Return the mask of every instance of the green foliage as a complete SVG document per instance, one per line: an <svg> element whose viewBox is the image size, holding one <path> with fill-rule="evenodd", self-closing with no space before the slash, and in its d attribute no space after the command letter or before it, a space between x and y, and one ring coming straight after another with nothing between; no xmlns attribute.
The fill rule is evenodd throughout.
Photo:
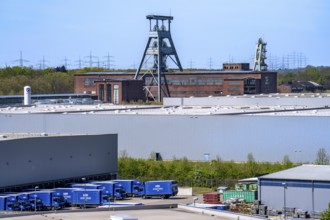
<svg viewBox="0 0 330 220"><path fill-rule="evenodd" d="M313 81L320 84L324 86L325 88L330 89L330 67L319 67L307 66L307 67L303 69L285 71L279 71L278 75L278 79L277 81L279 85L287 83L293 81Z"/></svg>
<svg viewBox="0 0 330 220"><path fill-rule="evenodd" d="M329 156L327 152L324 148L320 148L317 153L315 164L320 165L329 165Z"/></svg>
<svg viewBox="0 0 330 220"><path fill-rule="evenodd" d="M69 93L73 93L74 77L73 78L74 72L67 72L64 67L60 67L53 69L49 68L44 70L37 70L29 68L13 67L8 67L0 70L0 95L14 95L23 94L23 87L27 85L32 86L32 93L37 94L52 94Z"/></svg>
<svg viewBox="0 0 330 220"><path fill-rule="evenodd" d="M286 154L283 158L283 161L282 162L286 168L288 168L292 167L293 164L289 158L288 154L287 156Z"/></svg>
<svg viewBox="0 0 330 220"><path fill-rule="evenodd" d="M328 205L328 209L325 210L321 215L321 220L330 220L330 202Z"/></svg>
<svg viewBox="0 0 330 220"><path fill-rule="evenodd" d="M144 181L148 180L167 179L174 179L178 181L180 185L184 186L203 187L210 187L212 182L212 186L216 187L222 185L232 186L236 180L246 178L258 176L264 174L275 172L285 169L292 167L293 164L258 162L253 161L240 163L229 161L223 161L219 158L210 162L191 161L186 158L179 159L175 158L170 161L157 161L150 159L138 159L132 158L125 154L125 156L120 156L118 161L119 177L131 179L136 178Z"/></svg>

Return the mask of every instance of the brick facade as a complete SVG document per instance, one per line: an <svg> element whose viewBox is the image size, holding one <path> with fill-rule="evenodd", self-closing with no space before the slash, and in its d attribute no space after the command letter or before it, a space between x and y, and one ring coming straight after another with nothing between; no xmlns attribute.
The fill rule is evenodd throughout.
<svg viewBox="0 0 330 220"><path fill-rule="evenodd" d="M227 95L258 94L261 93L277 93L277 72L236 71L197 71L194 72L165 73L162 77L162 95L172 97L191 97L189 96L201 97ZM134 76L133 72L120 73L116 72L104 72L100 73L92 72L94 73L79 74L75 75L75 93L89 93L97 98L98 94L96 82L103 81L116 81L118 82L128 80L133 80ZM145 74L142 79L146 91L150 91L150 93L144 92L149 98L152 96L157 99L158 88L153 76L150 74ZM123 84L120 84L122 89L129 91ZM136 92L139 90L136 86L131 90ZM126 97L120 97L124 100Z"/></svg>

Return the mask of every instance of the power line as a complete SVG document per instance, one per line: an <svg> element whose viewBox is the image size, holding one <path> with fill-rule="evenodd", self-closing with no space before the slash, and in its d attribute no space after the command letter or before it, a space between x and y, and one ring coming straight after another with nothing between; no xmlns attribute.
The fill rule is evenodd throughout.
<svg viewBox="0 0 330 220"><path fill-rule="evenodd" d="M14 62L18 62L21 68L22 67L24 66L24 62L31 62L28 60L23 59L22 51L20 51L20 58L16 60L12 61Z"/></svg>
<svg viewBox="0 0 330 220"><path fill-rule="evenodd" d="M64 64L64 66L67 70L68 64L69 66L68 61L69 61L71 60L67 59L66 55L64 59L63 58Z"/></svg>
<svg viewBox="0 0 330 220"><path fill-rule="evenodd" d="M93 61L94 63L93 58L98 58L95 56L93 56L91 50L89 56L85 56L85 58L89 58L89 67L92 68L93 66Z"/></svg>
<svg viewBox="0 0 330 220"><path fill-rule="evenodd" d="M43 55L42 61L41 59L37 65L39 65L39 69L45 69L47 67L46 62L50 62L47 60L46 61Z"/></svg>
<svg viewBox="0 0 330 220"><path fill-rule="evenodd" d="M105 55L105 58L107 58L105 62L106 62L106 68L110 70L112 66L112 64L114 61L113 57L114 58L113 56L110 56L109 52L106 57Z"/></svg>
<svg viewBox="0 0 330 220"><path fill-rule="evenodd" d="M78 69L82 69L82 63L83 61L79 55L79 59L74 61L76 62L74 63L77 63Z"/></svg>

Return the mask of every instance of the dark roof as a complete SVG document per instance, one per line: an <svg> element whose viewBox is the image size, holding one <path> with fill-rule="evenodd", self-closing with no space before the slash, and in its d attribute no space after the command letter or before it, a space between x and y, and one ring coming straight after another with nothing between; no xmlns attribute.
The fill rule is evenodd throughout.
<svg viewBox="0 0 330 220"><path fill-rule="evenodd" d="M126 79L120 78L116 79L118 78L114 78L110 79L104 79L94 80L94 82L122 82L126 81L124 82L129 81L129 82L131 81L135 81L133 82L138 81L144 82L143 81L143 80Z"/></svg>
<svg viewBox="0 0 330 220"><path fill-rule="evenodd" d="M294 81L290 82L284 85L288 85L292 87L321 87L323 86L319 84L312 81Z"/></svg>
<svg viewBox="0 0 330 220"><path fill-rule="evenodd" d="M275 72L267 71L261 72L249 70L233 70L229 71L223 70L211 70L213 71L207 70L199 70L201 71L195 70L197 71L175 72L166 72L162 74L169 75L185 75L192 74L190 75L206 74L204 75L211 74L254 74L273 73L277 73ZM134 72L86 72L88 73L78 74L74 74L78 76L85 75L133 75L136 73Z"/></svg>

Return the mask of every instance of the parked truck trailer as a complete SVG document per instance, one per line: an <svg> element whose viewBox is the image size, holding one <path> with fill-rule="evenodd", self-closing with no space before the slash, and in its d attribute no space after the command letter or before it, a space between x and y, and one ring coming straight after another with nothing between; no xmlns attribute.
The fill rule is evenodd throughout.
<svg viewBox="0 0 330 220"><path fill-rule="evenodd" d="M178 188L177 181L173 180L162 180L160 181L150 181L144 182L144 195L141 197L143 198L160 197L164 199L168 199L169 197L177 195L178 191Z"/></svg>
<svg viewBox="0 0 330 220"><path fill-rule="evenodd" d="M126 192L126 196L129 197L136 197L134 196L141 197L143 194L143 185L140 181L135 179L136 180L127 180L121 179L117 179L112 181L119 183L122 185Z"/></svg>

